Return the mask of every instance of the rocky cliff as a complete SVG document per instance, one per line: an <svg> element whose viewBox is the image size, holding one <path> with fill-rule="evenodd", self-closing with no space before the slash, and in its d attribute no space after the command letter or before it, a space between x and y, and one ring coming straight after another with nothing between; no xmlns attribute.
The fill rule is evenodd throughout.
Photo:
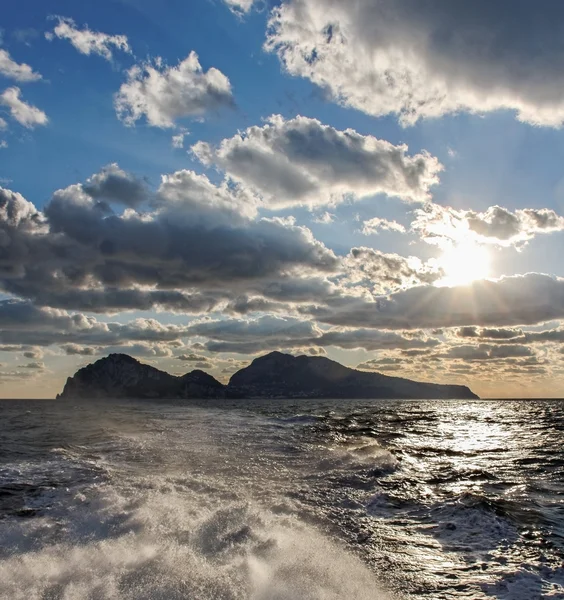
<svg viewBox="0 0 564 600"><path fill-rule="evenodd" d="M324 357L295 356L273 352L255 360L247 367L234 374L226 387L206 372L196 370L178 377L144 364L125 354L112 354L78 370L74 377L69 377L62 392L58 397L85 398L109 397L118 398L128 397L135 398L260 398L389 398L445 399L450 398L470 399L478 397L466 386L425 383L352 369Z"/></svg>

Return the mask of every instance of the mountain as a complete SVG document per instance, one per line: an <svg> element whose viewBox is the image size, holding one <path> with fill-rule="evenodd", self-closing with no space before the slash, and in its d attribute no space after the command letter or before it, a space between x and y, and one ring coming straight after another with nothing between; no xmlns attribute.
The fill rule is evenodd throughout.
<svg viewBox="0 0 564 600"><path fill-rule="evenodd" d="M162 398L336 398L374 399L378 398L419 399L472 399L479 398L466 386L416 382L407 379L351 369L324 357L294 356L275 351L252 361L250 365L233 374L227 387L203 371L196 370L179 377L144 364L125 354L112 354L78 370L73 377L69 377L59 398L97 398L101 397Z"/></svg>
<svg viewBox="0 0 564 600"><path fill-rule="evenodd" d="M255 359L248 367L240 370L231 377L228 388L233 392L237 390L239 396L249 397L334 398L369 399L373 398L424 399L435 399L458 398L462 399L479 398L467 386L417 382L407 379L370 372L359 371L342 365L325 357L294 356L276 352Z"/></svg>
<svg viewBox="0 0 564 600"><path fill-rule="evenodd" d="M181 377L174 376L148 365L144 364L125 354L111 354L108 356L78 370L74 376L68 378L60 397L96 398L101 397L120 398L124 397L139 398L221 398L225 396L225 386L208 374L197 369Z"/></svg>

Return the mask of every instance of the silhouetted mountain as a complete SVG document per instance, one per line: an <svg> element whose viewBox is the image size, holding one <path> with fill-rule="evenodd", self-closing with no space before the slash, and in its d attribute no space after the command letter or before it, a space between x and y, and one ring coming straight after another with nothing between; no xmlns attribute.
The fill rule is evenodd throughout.
<svg viewBox="0 0 564 600"><path fill-rule="evenodd" d="M172 375L148 365L144 364L125 354L111 354L79 370L74 376L68 378L60 397L95 398L99 397L164 398L220 398L225 396L225 386L210 375L197 369L180 377Z"/></svg>
<svg viewBox="0 0 564 600"><path fill-rule="evenodd" d="M236 390L240 396L251 397L366 398L426 398L430 399L457 398L478 398L467 386L447 385L417 382L402 378L389 376L378 373L359 371L342 365L325 357L313 356L291 356L276 351L256 359L247 367L240 370L230 378L229 388L233 394Z"/></svg>
<svg viewBox="0 0 564 600"><path fill-rule="evenodd" d="M433 399L456 398L465 399L478 397L466 386L416 382L407 379L351 369L324 357L294 356L276 352L255 359L248 367L233 374L227 387L205 372L197 370L178 377L144 364L125 354L112 354L78 370L76 374L68 379L60 397L93 398L101 397L162 398L260 398L422 398Z"/></svg>

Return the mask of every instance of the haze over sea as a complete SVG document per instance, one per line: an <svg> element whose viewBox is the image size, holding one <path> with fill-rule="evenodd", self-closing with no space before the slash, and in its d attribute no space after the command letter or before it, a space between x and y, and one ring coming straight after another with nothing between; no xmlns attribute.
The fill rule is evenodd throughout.
<svg viewBox="0 0 564 600"><path fill-rule="evenodd" d="M564 405L559 401L215 401L211 402L111 400L65 401L2 401L0 414L0 597L13 600L151 599L252 600L412 599L489 598L524 600L564 598Z"/></svg>

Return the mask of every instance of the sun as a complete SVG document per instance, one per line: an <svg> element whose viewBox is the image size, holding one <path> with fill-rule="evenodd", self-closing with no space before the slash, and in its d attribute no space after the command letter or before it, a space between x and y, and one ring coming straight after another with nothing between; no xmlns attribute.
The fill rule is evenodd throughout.
<svg viewBox="0 0 564 600"><path fill-rule="evenodd" d="M473 243L466 243L462 242L451 247L445 250L443 254L437 261L438 266L444 271L444 277L436 283L440 286L454 286L467 285L476 280L484 279L488 277L490 272L490 256L488 250L483 246Z"/></svg>

